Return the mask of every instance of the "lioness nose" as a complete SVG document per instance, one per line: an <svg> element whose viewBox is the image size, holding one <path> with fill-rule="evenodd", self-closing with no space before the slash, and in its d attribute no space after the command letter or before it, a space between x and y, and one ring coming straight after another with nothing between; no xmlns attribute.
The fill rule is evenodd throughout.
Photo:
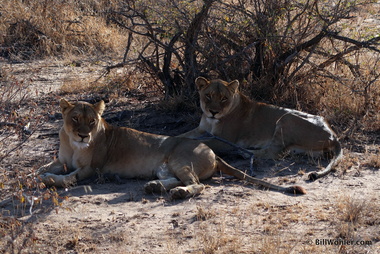
<svg viewBox="0 0 380 254"><path fill-rule="evenodd" d="M78 134L79 137L83 139L82 140L88 137L88 135Z"/></svg>
<svg viewBox="0 0 380 254"><path fill-rule="evenodd" d="M218 111L209 110L212 115L215 116L218 112Z"/></svg>

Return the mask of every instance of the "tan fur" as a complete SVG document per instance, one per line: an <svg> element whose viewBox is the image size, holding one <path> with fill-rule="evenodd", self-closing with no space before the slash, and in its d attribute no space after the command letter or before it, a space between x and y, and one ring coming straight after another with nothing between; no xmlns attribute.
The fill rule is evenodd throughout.
<svg viewBox="0 0 380 254"><path fill-rule="evenodd" d="M318 154L327 152L331 152L335 155L328 166L322 172L313 172L308 176L312 181L329 173L342 157L342 150L337 137L323 117L317 116L294 110L275 106L250 100L238 91L239 82L236 80L229 83L219 79L210 81L202 77L198 77L196 83L200 97L200 103L203 113L199 126L195 129L179 136L191 138L198 138L208 132L216 136L227 140L244 148L251 149L255 156L263 158L277 158L283 151L288 150L305 153ZM224 152L230 150L232 146L217 140L211 140L204 143L217 152Z"/></svg>
<svg viewBox="0 0 380 254"><path fill-rule="evenodd" d="M60 141L59 155L58 159L40 168L37 172L39 178L47 185L53 185L59 187L65 187L75 184L79 181L100 173L110 173L126 178L159 179L148 182L145 186L146 192L159 192L170 191L170 195L174 198L185 198L198 194L205 188L199 181L210 177L218 170L260 186L284 192L297 193L306 193L303 189L297 186L285 187L277 186L249 176L218 158L211 149L201 142L185 138L163 136L141 132L130 128L114 127L108 124L101 116L105 107L103 101L93 105L85 102L70 103L63 98L60 103L64 120L64 124L59 133Z"/></svg>

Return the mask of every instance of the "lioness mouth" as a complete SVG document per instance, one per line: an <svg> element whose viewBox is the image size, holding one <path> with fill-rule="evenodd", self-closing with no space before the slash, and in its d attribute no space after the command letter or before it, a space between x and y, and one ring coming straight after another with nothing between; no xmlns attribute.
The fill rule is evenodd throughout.
<svg viewBox="0 0 380 254"><path fill-rule="evenodd" d="M76 147L81 149L89 147L89 143L85 142L83 140L81 141L74 141L73 143Z"/></svg>

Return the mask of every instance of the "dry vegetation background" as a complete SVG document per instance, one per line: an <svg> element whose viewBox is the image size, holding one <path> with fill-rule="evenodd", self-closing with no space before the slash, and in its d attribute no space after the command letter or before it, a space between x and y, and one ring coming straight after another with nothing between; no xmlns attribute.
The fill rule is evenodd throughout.
<svg viewBox="0 0 380 254"><path fill-rule="evenodd" d="M235 0L174 1L170 0L100 1L29 1L3 0L0 4L0 219L1 253L219 253L380 253L379 186L380 78L380 5L379 1ZM325 116L339 135L345 149L345 159L333 175L306 186L310 194L300 198L249 188L230 179L215 176L205 194L183 202L170 201L166 198L142 194L143 181L132 181L118 186L114 183L97 184L98 179L88 183L93 191L89 194L75 188L67 191L43 188L31 175L36 169L57 155L57 132L62 122L57 103L61 97L92 102L102 99L108 103L104 117L111 123L162 134L177 135L196 126L200 116L194 82L198 75L229 80L238 79L244 92L254 99ZM278 183L299 181L308 169L319 166L319 162L301 158L286 158L278 163L256 162L261 176ZM330 239L363 241L364 245L317 245L315 239ZM248 166L234 157L230 162L244 168Z"/></svg>

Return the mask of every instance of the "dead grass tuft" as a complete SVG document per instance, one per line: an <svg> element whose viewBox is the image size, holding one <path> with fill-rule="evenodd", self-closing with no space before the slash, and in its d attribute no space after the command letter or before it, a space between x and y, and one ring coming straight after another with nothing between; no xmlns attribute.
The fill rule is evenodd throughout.
<svg viewBox="0 0 380 254"><path fill-rule="evenodd" d="M376 228L380 225L380 220L377 214L380 208L378 197L370 198L355 198L348 196L343 196L338 199L337 208L337 218L338 220L336 226L337 237L350 240L359 238L363 239L363 237L376 240L380 235Z"/></svg>
<svg viewBox="0 0 380 254"><path fill-rule="evenodd" d="M364 164L364 166L370 167L378 169L380 169L380 154L370 154Z"/></svg>
<svg viewBox="0 0 380 254"><path fill-rule="evenodd" d="M205 208L204 206L200 205L199 205L196 207L197 211L195 216L197 221L205 221L216 216L216 212L211 208Z"/></svg>
<svg viewBox="0 0 380 254"><path fill-rule="evenodd" d="M344 222L348 222L352 224L356 224L360 222L365 212L368 207L367 203L363 200L354 199L351 197L344 196L340 201L339 199L338 207L340 211L340 220Z"/></svg>
<svg viewBox="0 0 380 254"><path fill-rule="evenodd" d="M219 211L219 215L217 220L213 220L208 222L202 221L199 227L200 229L196 237L200 245L201 253L205 253L209 254L218 253L222 251L226 253L241 253L242 246L239 237L228 230L227 222L225 211ZM240 228L236 226L235 231L240 231Z"/></svg>

